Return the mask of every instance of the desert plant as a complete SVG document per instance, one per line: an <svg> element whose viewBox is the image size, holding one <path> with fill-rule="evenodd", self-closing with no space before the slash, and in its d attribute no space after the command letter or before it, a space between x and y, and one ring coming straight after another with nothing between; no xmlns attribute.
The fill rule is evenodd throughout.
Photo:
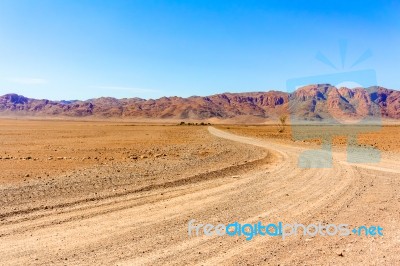
<svg viewBox="0 0 400 266"><path fill-rule="evenodd" d="M278 128L278 132L281 133L285 131L286 119L287 121L287 115L281 115L279 118L280 125L279 123Z"/></svg>

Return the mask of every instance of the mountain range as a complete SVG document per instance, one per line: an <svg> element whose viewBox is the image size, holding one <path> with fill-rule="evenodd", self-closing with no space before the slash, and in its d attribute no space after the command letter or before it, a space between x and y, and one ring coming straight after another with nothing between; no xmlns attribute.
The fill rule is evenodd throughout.
<svg viewBox="0 0 400 266"><path fill-rule="evenodd" d="M152 119L201 120L220 120L255 121L274 120L283 115L288 114L299 119L308 120L325 120L339 117L343 118L380 117L384 119L400 119L400 91L385 88L376 86L367 88L357 88L351 89L343 87L337 88L328 84L315 84L302 87L291 93L276 91L236 93L225 93L202 97L194 96L186 98L178 97L164 97L157 99L128 98L118 99L110 97L104 97L82 101L77 100L71 101L55 101L44 99L34 99L15 94L7 94L0 97L0 115L7 116L63 117L86 118Z"/></svg>

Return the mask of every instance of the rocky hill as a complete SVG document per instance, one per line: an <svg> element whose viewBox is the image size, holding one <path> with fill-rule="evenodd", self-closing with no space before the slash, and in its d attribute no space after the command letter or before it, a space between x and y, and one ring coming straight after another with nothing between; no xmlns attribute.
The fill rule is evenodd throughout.
<svg viewBox="0 0 400 266"><path fill-rule="evenodd" d="M241 117L252 117L260 119L275 119L281 115L289 113L300 119L311 120L322 120L334 117L345 117L378 116L390 119L400 119L400 91L392 90L381 87L359 88L352 89L344 88L337 88L327 84L318 84L303 87L292 93L287 93L278 91L243 93L230 93L218 94L205 97L194 96L189 98L173 97L163 97L155 100L151 99L147 100L138 98L120 99L105 97L83 101L57 101L33 99L15 94L7 94L0 97L0 115L16 115L33 116L102 118L161 119L201 120L210 119L233 119Z"/></svg>

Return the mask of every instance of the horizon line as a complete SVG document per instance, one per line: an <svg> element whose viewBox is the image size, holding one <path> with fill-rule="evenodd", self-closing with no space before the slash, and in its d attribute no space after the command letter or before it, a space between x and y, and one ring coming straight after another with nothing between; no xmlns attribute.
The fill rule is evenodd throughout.
<svg viewBox="0 0 400 266"><path fill-rule="evenodd" d="M186 99L196 97L208 97L217 95L230 94L244 94L259 93L278 92L285 93L289 94L302 88L315 85L319 86L322 85L334 87L338 89L343 88L352 90L359 89L368 89L377 87L394 91L400 91L399 89L394 89L388 88L378 85L374 85L366 87L354 87L350 88L344 86L339 88L328 83L319 83L317 84L311 84L300 86L291 92L286 91L277 89L273 89L264 91L254 91L232 92L224 92L206 95L192 95L187 97L174 95L170 96L163 96L156 98L143 98L135 96L129 97L118 98L111 96L103 96L84 99L63 99L57 100L46 98L42 98L30 97L20 94L13 92L6 93L1 95L0 96L1 97L9 95L16 95L24 97L29 99L40 100L47 100L57 102L67 101L71 101L75 102L79 101L83 102L103 98L111 98L119 100L128 99L132 99L151 100L155 100L163 98L177 98Z"/></svg>

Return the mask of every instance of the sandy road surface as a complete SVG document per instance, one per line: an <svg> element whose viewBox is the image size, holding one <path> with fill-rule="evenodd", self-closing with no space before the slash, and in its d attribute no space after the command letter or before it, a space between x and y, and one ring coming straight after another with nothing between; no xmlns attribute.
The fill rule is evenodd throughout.
<svg viewBox="0 0 400 266"><path fill-rule="evenodd" d="M159 187L146 191L125 194L100 200L86 201L53 209L22 213L3 219L0 228L0 264L60 264L175 265L191 264L206 265L260 264L283 265L322 265L354 264L363 265L400 265L400 186L398 157L384 158L379 165L352 165L345 162L345 153L334 153L334 168L318 169L304 169L297 166L298 154L306 148L269 142L238 136L210 127L209 132L217 137L232 140L232 146L239 142L268 149L270 153L264 164L258 164L237 176L223 172L214 179L168 187ZM346 223L353 226L368 225L379 225L384 227L384 237L337 236L308 238L301 236L293 236L285 240L268 237L256 237L248 242L242 237L212 237L202 236L188 238L187 223L191 218L203 223L256 222L260 220L265 222L336 223Z"/></svg>

